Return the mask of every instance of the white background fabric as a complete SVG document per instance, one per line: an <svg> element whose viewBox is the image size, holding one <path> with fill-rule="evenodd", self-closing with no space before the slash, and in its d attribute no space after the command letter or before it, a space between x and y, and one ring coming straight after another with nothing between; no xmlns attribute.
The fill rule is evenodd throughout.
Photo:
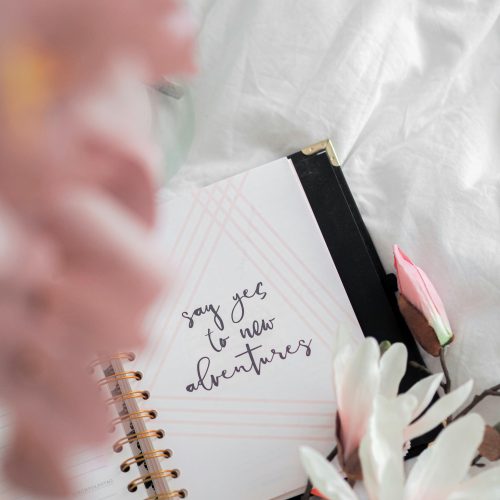
<svg viewBox="0 0 500 500"><path fill-rule="evenodd" d="M279 157L324 138L332 137L346 176L386 269L392 271L392 245L396 242L428 273L444 300L457 339L447 353L454 386L473 377L476 393L500 380L500 2L488 0L368 0L196 0L191 3L199 24L199 74L193 83L196 125L189 160L169 185L169 195L194 186L202 186ZM490 425L500 420L500 399L490 398L477 407Z"/></svg>

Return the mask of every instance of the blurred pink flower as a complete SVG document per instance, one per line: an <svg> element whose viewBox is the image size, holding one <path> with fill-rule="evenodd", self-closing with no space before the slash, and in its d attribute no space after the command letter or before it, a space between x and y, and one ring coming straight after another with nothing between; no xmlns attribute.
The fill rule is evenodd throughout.
<svg viewBox="0 0 500 500"><path fill-rule="evenodd" d="M438 356L441 348L453 340L453 333L442 301L433 285L423 270L414 264L411 260L396 244L394 250L394 263L397 273L399 291L402 296L416 311L412 310L408 305L400 302L400 308L413 334L425 350L434 356ZM418 319L418 311L422 314L434 333L429 333L429 329L422 326Z"/></svg>
<svg viewBox="0 0 500 500"><path fill-rule="evenodd" d="M157 152L151 140L142 80L152 81L164 74L192 72L193 29L182 7L174 0L98 0L2 1L0 20L0 344L0 395L12 409L14 428L6 471L17 484L48 495L65 494L71 489L62 467L66 453L72 445L99 441L106 429L102 397L86 370L86 365L97 352L110 352L140 346L143 316L163 286L164 274L153 244L155 175Z"/></svg>
<svg viewBox="0 0 500 500"><path fill-rule="evenodd" d="M88 81L98 79L113 65L124 61L139 65L149 81L167 74L191 73L194 68L192 56L194 40L194 24L179 0L88 0L84 2L77 0L25 0L21 2L14 0L3 0L0 21L0 31L2 39L2 59L9 54L32 48L42 51L49 59L53 70L58 74L57 84L60 89L65 88L71 95L80 84L85 88Z"/></svg>

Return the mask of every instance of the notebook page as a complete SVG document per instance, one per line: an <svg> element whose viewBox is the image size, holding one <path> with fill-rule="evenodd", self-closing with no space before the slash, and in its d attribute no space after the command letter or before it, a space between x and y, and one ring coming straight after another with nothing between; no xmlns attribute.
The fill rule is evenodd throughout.
<svg viewBox="0 0 500 500"><path fill-rule="evenodd" d="M181 476L173 482L174 487L187 488L191 500L261 500L279 497L304 485L307 480L299 461L299 445L310 445L326 454L333 447L335 405L332 384L332 357L336 348L336 332L341 324L351 332L353 343L363 338L360 328L292 164L284 158L161 205L158 237L171 272L169 290L151 317L149 343L135 363L144 373L144 384L151 392L150 405L159 411L155 426L165 429L166 434L160 446L170 448L175 452L165 467L181 469Z"/></svg>

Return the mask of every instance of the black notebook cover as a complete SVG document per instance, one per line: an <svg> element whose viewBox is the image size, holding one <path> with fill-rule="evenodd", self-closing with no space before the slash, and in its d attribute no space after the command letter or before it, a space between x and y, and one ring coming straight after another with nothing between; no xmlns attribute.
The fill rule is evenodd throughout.
<svg viewBox="0 0 500 500"><path fill-rule="evenodd" d="M298 152L290 156L328 248L339 274L364 335L375 337L378 341L403 342L408 350L408 360L423 364L422 357L398 309L396 296L397 280L393 274L386 274L342 171L341 167L332 165L331 159L324 149L314 154L307 155L302 152ZM401 393L407 390L415 383L427 375L422 370L409 365L400 387ZM411 457L419 454L435 436L435 432L414 440L408 456Z"/></svg>

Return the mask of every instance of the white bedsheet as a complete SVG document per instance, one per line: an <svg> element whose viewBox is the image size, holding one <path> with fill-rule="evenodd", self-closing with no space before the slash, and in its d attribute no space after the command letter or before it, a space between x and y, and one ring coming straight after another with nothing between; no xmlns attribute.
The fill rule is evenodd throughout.
<svg viewBox="0 0 500 500"><path fill-rule="evenodd" d="M500 381L500 3L496 0L313 0L192 0L193 8L200 24L199 51L200 74L193 83L196 126L189 160L169 185L167 196L194 186L202 186L292 152L301 147L328 137L333 139L346 176L387 271L392 269L391 247L396 241L431 277L446 305L457 340L447 353L454 385L473 377L477 392ZM500 420L499 398L488 398L477 408L490 425ZM438 366L426 357L434 369Z"/></svg>

